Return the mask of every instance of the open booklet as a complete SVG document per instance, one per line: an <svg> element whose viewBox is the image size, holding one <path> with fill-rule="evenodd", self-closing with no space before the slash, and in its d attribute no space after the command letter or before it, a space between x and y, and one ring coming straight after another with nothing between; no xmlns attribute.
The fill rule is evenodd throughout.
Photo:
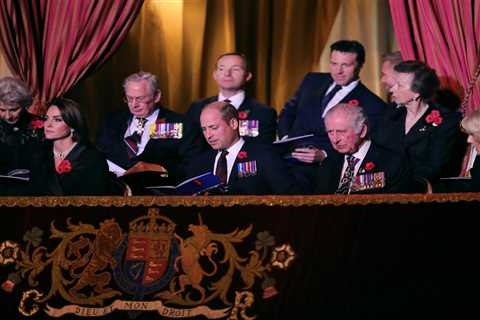
<svg viewBox="0 0 480 320"><path fill-rule="evenodd" d="M279 151L282 154L290 152L296 148L309 147L307 146L313 145L313 140L314 134L308 134L306 135L290 137L283 139L274 141L273 144Z"/></svg>
<svg viewBox="0 0 480 320"><path fill-rule="evenodd" d="M214 189L222 185L218 176L215 176L212 172L208 172L188 179L175 186L151 186L146 188L155 194L160 195L197 195L209 190Z"/></svg>
<svg viewBox="0 0 480 320"><path fill-rule="evenodd" d="M5 174L0 175L0 179L4 179L12 181L24 181L28 182L30 179L30 171L27 169L14 169Z"/></svg>

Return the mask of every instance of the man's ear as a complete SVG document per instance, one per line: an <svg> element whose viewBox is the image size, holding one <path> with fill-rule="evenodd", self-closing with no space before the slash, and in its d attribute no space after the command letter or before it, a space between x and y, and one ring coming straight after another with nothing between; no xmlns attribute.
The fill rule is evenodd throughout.
<svg viewBox="0 0 480 320"><path fill-rule="evenodd" d="M155 92L155 97L154 102L157 103L161 100L161 91L159 90L157 90L156 94Z"/></svg>
<svg viewBox="0 0 480 320"><path fill-rule="evenodd" d="M230 127L234 130L237 130L239 126L239 123L237 119L235 118L231 118L233 119L230 119L229 123Z"/></svg>
<svg viewBox="0 0 480 320"><path fill-rule="evenodd" d="M364 124L363 123L362 128L360 132L360 136L363 140L367 135L368 131L368 128L366 124Z"/></svg>
<svg viewBox="0 0 480 320"><path fill-rule="evenodd" d="M247 82L251 80L253 76L251 72L248 72L246 76L245 81Z"/></svg>

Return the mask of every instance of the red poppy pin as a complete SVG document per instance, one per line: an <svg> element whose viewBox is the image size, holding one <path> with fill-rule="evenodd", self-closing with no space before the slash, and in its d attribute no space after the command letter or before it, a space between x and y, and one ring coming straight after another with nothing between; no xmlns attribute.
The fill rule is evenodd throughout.
<svg viewBox="0 0 480 320"><path fill-rule="evenodd" d="M357 99L353 99L349 101L348 104L355 106L358 106L359 105L359 101Z"/></svg>
<svg viewBox="0 0 480 320"><path fill-rule="evenodd" d="M59 174L62 174L70 172L72 170L72 166L70 161L68 160L62 160L56 168L56 172Z"/></svg>
<svg viewBox="0 0 480 320"><path fill-rule="evenodd" d="M439 111L437 110L433 110L426 116L425 121L428 123L434 125L432 126L437 126L441 124L443 122L443 118L441 116Z"/></svg>
<svg viewBox="0 0 480 320"><path fill-rule="evenodd" d="M31 129L36 130L34 129L39 129L44 127L44 121L43 121L39 119L35 119L30 122L30 125Z"/></svg>
<svg viewBox="0 0 480 320"><path fill-rule="evenodd" d="M157 119L156 122L157 124L166 123L166 119L164 118L159 118L161 119Z"/></svg>
<svg viewBox="0 0 480 320"><path fill-rule="evenodd" d="M246 151L240 151L237 156L238 159L240 160L244 159L248 157L248 155Z"/></svg>
<svg viewBox="0 0 480 320"><path fill-rule="evenodd" d="M370 171L374 169L375 168L375 164L372 162L367 162L365 165L365 169L366 171Z"/></svg>
<svg viewBox="0 0 480 320"><path fill-rule="evenodd" d="M244 120L248 117L248 113L250 112L246 111L240 111L239 113L238 111L238 116L240 120Z"/></svg>

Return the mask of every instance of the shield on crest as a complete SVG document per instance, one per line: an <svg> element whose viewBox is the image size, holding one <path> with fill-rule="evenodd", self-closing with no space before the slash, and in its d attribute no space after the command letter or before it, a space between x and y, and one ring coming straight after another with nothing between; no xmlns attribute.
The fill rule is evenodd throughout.
<svg viewBox="0 0 480 320"><path fill-rule="evenodd" d="M164 287L175 273L174 266L175 260L178 255L178 241L174 238L175 224L169 219L158 214L158 211L151 211L148 215L136 219L130 223L130 228L128 236L122 242L117 251L116 257L117 265L114 272L114 277L118 285L127 292L137 295L141 293L146 294L156 291Z"/></svg>

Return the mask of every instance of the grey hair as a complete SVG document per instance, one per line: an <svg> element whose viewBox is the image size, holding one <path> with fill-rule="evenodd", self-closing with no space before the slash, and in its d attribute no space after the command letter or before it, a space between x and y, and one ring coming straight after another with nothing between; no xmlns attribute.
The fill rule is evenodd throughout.
<svg viewBox="0 0 480 320"><path fill-rule="evenodd" d="M157 78L155 75L148 72L140 71L140 72L132 74L125 79L123 83L123 87L125 91L129 82L136 82L140 81L145 80L148 82L150 89L151 94L155 94L159 89L159 83Z"/></svg>
<svg viewBox="0 0 480 320"><path fill-rule="evenodd" d="M461 122L461 127L468 135L472 135L475 141L480 142L480 110L477 110L472 112L463 118Z"/></svg>
<svg viewBox="0 0 480 320"><path fill-rule="evenodd" d="M20 80L12 77L4 77L0 79L0 103L7 105L12 105L19 106L24 109L30 106L33 100L31 91L27 84Z"/></svg>
<svg viewBox="0 0 480 320"><path fill-rule="evenodd" d="M346 103L340 103L328 110L325 116L324 121L329 117L338 112L342 112L347 116L351 123L352 128L354 129L355 133L359 134L362 130L365 124L368 128L368 123L367 118L364 111L362 107L358 105L354 105Z"/></svg>

